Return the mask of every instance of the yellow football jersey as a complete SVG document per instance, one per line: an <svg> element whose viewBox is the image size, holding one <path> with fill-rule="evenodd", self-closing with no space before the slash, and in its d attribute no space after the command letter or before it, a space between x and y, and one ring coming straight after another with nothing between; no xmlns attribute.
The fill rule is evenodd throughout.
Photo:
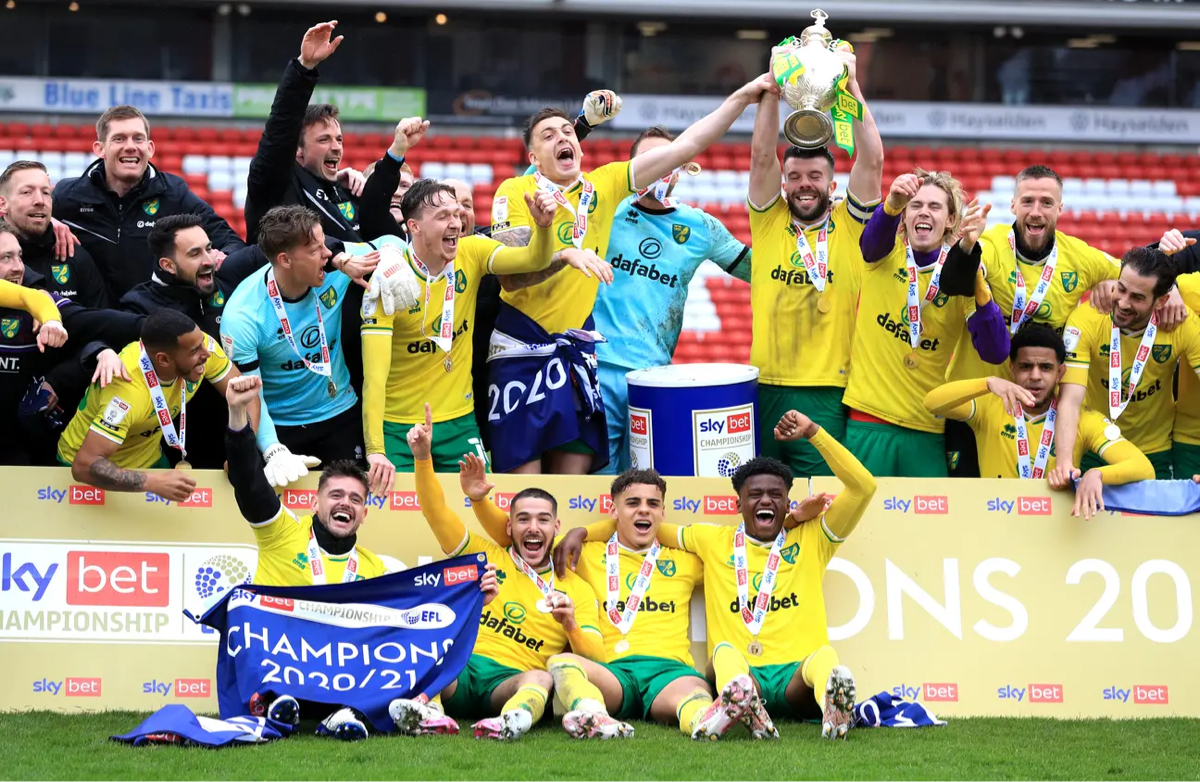
<svg viewBox="0 0 1200 782"><path fill-rule="evenodd" d="M786 201L781 194L763 209L748 204L754 257L751 273L751 301L753 317L751 363L760 370L759 382L787 386L847 386L855 316L864 263L859 243L865 225L878 203L862 204L850 194L833 206L829 220L827 286L824 294L830 303L830 312L818 312L818 292L811 284L796 244L796 230ZM804 233L815 255L819 231L819 226Z"/></svg>
<svg viewBox="0 0 1200 782"><path fill-rule="evenodd" d="M252 526L258 547L258 557L253 584L273 586L312 586L313 582L308 553L308 548L313 520L311 515L299 518L281 504L279 513L270 521ZM381 560L373 553L359 546L356 550L358 561L357 581L384 575L389 572ZM350 553L334 557L320 550L327 584L341 583Z"/></svg>
<svg viewBox="0 0 1200 782"><path fill-rule="evenodd" d="M966 421L975 434L979 455L981 478L1019 478L1016 444L1016 425L1013 417L1005 411L1003 401L992 393L970 401L971 412ZM1111 440L1105 436L1105 430L1112 423L1098 411L1085 409L1081 413L1075 446L1073 464L1078 465L1083 455L1090 452L1102 458L1110 446L1124 439L1120 437ZM1046 419L1047 413L1038 416L1025 418L1030 451L1030 464L1034 462ZM1054 469L1056 464L1057 432L1045 468L1046 474Z"/></svg>
<svg viewBox="0 0 1200 782"><path fill-rule="evenodd" d="M1175 407L1171 383L1177 365L1181 360L1194 371L1200 371L1200 318L1193 314L1171 333L1159 329L1134 396L1117 421L1124 436L1146 454L1157 453L1171 448ZM1085 405L1105 415L1109 413L1108 380L1112 319L1089 306L1082 306L1070 315L1064 334L1064 341L1067 351L1067 369L1061 383L1086 386ZM1122 396L1127 396L1131 368L1144 333L1132 335L1121 334Z"/></svg>
<svg viewBox="0 0 1200 782"><path fill-rule="evenodd" d="M1081 296L1102 281L1117 278L1121 269L1119 260L1075 237L1056 231L1055 238L1058 254L1053 278L1042 302L1031 321L1049 325L1061 334L1070 315L1079 305ZM982 253L982 269L994 300L1005 318L1005 322L1011 326L1016 286L1016 273L1019 268L1025 283L1026 297L1033 295L1045 267L1045 262L1031 263L1015 255L1008 240L1011 224L994 225L983 233L979 241ZM949 373L949 380L959 380L994 376L1009 377L1008 365L991 365L984 362L972 348L969 332L959 337L955 361Z"/></svg>
<svg viewBox="0 0 1200 782"><path fill-rule="evenodd" d="M473 342L471 330L474 322L479 285L501 243L484 237L470 236L461 238L454 266L455 287L453 340L449 356L452 366L450 372L445 369L446 354L428 337L440 334L447 278L444 272L431 282L409 258L421 288L420 299L414 308L387 316L380 307L373 316L364 317L361 327L364 371L363 404L364 430L367 453L384 453L383 422L410 424L424 421L424 403L432 403L435 423L450 420L472 413L474 406L472 387Z"/></svg>
<svg viewBox="0 0 1200 782"><path fill-rule="evenodd" d="M679 529L679 547L697 555L705 569L704 590L706 613L708 653L710 657L717 643L728 642L744 654L751 665L759 666L801 661L818 648L829 643L822 580L827 566L840 544L827 537L824 524L809 522L788 531L770 604L758 638L763 648L763 655L751 656L747 652L752 639L739 611L733 552L734 526L694 524ZM758 543L747 536L747 568L751 583L747 594L751 604L756 600L771 545Z"/></svg>
<svg viewBox="0 0 1200 782"><path fill-rule="evenodd" d="M77 411L60 438L58 446L58 457L66 463L72 463L90 430L118 444L119 448L110 460L119 467L126 469L149 469L161 458L160 445L162 433L151 395L140 369L140 342L132 342L121 351L120 358L132 380L126 381L117 376L102 390L97 382L89 387ZM213 383L220 382L229 374L232 364L215 340L205 335L205 345L210 354L205 366L203 379ZM181 399L180 384L177 379L161 385L168 408L177 426ZM199 386L199 381L187 383L188 399L192 398ZM213 422L192 421L191 426L207 426Z"/></svg>
<svg viewBox="0 0 1200 782"><path fill-rule="evenodd" d="M923 307L921 313L922 333L917 351L918 363L915 369L908 369L903 360L912 353L908 330L906 249L900 240L884 259L865 266L852 352L853 367L843 401L848 407L870 414L895 425L924 432L943 433L945 421L930 414L922 404L924 396L942 383L960 334L966 331L966 318L974 309L974 299L940 293ZM918 271L918 293L923 299L933 273L933 267Z"/></svg>
<svg viewBox="0 0 1200 782"><path fill-rule="evenodd" d="M690 651L689 626L689 605L694 590L703 580L703 567L698 557L683 551L661 548L649 586L627 637L629 648L619 653L615 647L624 638L606 614L607 587L606 542L590 542L584 544L576 571L591 587L599 603L599 622L609 661L625 656L642 655L676 660L690 666L694 664ZM618 610L623 611L634 582L646 556L621 545L619 558L621 578Z"/></svg>
<svg viewBox="0 0 1200 782"><path fill-rule="evenodd" d="M483 610L474 652L503 665L519 670L545 669L548 658L565 650L568 645L566 630L548 613L543 613L535 606L543 597L533 582L518 568L507 550L474 533L468 533L461 546L448 556L452 557L464 554L483 553L489 562L496 565L500 594ZM566 594L573 602L575 621L583 631L601 636L597 600L591 586L576 574L570 573L563 579L554 578L553 569L548 566L540 575L544 578L553 578L553 588Z"/></svg>
<svg viewBox="0 0 1200 782"><path fill-rule="evenodd" d="M529 317L550 333L562 333L572 328L582 328L592 311L599 284L598 279L567 269L556 274L541 284L512 292L502 291L502 299ZM590 205L583 248L592 250L605 259L613 220L621 202L634 192L630 161L618 161L600 167L582 176L594 186L594 197ZM492 232L495 237L509 229L534 226L524 198L538 190L536 175L509 178L501 183L495 194L492 211ZM572 240L573 217L569 210L559 207L552 227L556 234L555 251L574 247ZM582 180L564 192L572 207L577 208L584 187Z"/></svg>
<svg viewBox="0 0 1200 782"><path fill-rule="evenodd" d="M1174 441L1192 445L1200 445L1200 380L1192 373L1180 372L1176 397L1176 413L1173 437ZM1177 287L1187 307L1194 313L1200 312L1200 273L1178 275Z"/></svg>

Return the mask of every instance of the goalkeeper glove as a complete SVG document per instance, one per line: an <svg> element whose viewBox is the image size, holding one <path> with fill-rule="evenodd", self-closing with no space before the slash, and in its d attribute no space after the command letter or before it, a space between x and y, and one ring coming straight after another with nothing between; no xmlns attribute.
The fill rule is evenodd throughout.
<svg viewBox="0 0 1200 782"><path fill-rule="evenodd" d="M281 443L276 443L267 449L264 455L266 463L264 472L270 484L274 487L283 487L308 474L309 468L314 468L320 464L320 459L314 457L292 454L288 448Z"/></svg>

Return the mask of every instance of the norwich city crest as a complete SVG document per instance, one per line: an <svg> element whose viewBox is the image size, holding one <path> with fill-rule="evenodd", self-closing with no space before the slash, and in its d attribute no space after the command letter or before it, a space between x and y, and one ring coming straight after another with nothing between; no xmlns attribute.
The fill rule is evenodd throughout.
<svg viewBox="0 0 1200 782"><path fill-rule="evenodd" d="M656 561L656 565L659 572L666 577L673 577L676 573L676 562L669 560L660 560L662 559Z"/></svg>
<svg viewBox="0 0 1200 782"><path fill-rule="evenodd" d="M355 219L355 211L353 203L348 201L346 202L342 202L337 204L339 210L346 219L351 221Z"/></svg>
<svg viewBox="0 0 1200 782"><path fill-rule="evenodd" d="M14 338L19 331L20 325L20 319L4 318L0 320L0 333L7 338Z"/></svg>
<svg viewBox="0 0 1200 782"><path fill-rule="evenodd" d="M158 198L155 198L143 203L142 207L145 213L150 216L154 216L159 211L160 203Z"/></svg>
<svg viewBox="0 0 1200 782"><path fill-rule="evenodd" d="M1171 358L1172 352L1172 345L1154 345L1152 348L1152 356L1156 362L1161 364L1165 363Z"/></svg>
<svg viewBox="0 0 1200 782"><path fill-rule="evenodd" d="M672 224L672 235L675 241L679 244L685 244L690 237L690 227L678 224Z"/></svg>
<svg viewBox="0 0 1200 782"><path fill-rule="evenodd" d="M51 268L53 279L60 284L66 284L70 278L70 266L66 264L62 264L60 265L52 265Z"/></svg>
<svg viewBox="0 0 1200 782"><path fill-rule="evenodd" d="M780 553L783 560L789 564L795 564L800 548L798 543L794 543L782 549Z"/></svg>
<svg viewBox="0 0 1200 782"><path fill-rule="evenodd" d="M336 289L331 287L318 296L327 309L332 309L336 304L338 300Z"/></svg>
<svg viewBox="0 0 1200 782"><path fill-rule="evenodd" d="M1060 277L1064 290L1068 293L1074 292L1078 284L1078 273L1073 271L1067 272L1065 271L1060 273Z"/></svg>

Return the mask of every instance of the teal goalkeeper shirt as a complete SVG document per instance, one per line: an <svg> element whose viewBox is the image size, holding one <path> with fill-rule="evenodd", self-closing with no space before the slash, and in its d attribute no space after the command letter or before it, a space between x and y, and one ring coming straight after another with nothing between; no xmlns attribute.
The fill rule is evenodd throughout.
<svg viewBox="0 0 1200 782"><path fill-rule="evenodd" d="M682 203L673 209L651 210L640 205L632 195L617 209L605 259L613 266L614 280L610 286L601 284L593 312L595 327L607 340L596 347L599 362L632 370L670 364L681 330L689 283L700 265L707 259L739 279L750 281L751 249L732 236L721 222L700 209Z"/></svg>

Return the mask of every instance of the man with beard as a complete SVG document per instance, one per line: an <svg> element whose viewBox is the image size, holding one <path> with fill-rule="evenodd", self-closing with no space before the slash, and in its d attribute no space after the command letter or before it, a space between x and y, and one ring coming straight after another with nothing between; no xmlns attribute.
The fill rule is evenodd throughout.
<svg viewBox="0 0 1200 782"><path fill-rule="evenodd" d="M1082 408L1105 412L1111 421L1110 441L1122 434L1148 457L1159 481L1173 478L1172 430L1176 409L1171 387L1177 366L1181 372L1200 372L1200 317L1192 314L1169 334L1161 325L1177 275L1171 259L1159 250L1138 247L1128 250L1122 260L1111 314L1081 306L1068 317L1063 337L1066 350L1066 369L1059 391L1059 453L1072 454L1072 460L1061 458L1049 474L1051 486L1064 489L1076 476L1101 462L1092 454L1084 455L1077 468L1073 458Z"/></svg>
<svg viewBox="0 0 1200 782"><path fill-rule="evenodd" d="M76 247L72 256L60 262L55 255L55 235L51 225L52 199L53 190L45 165L36 161L21 160L10 164L0 176L0 212L15 231L20 243L24 265L44 278L46 289L85 307L98 308L109 306L108 291L91 255L83 246Z"/></svg>
<svg viewBox="0 0 1200 782"><path fill-rule="evenodd" d="M591 318L600 278L557 274L566 262L560 258L545 271L501 281L505 289L489 356L489 389L496 389L496 400L508 399L489 419L493 461L498 472L581 474L603 467L608 461L607 428L596 372L595 345L599 338ZM731 94L720 107L691 126L672 142L648 151L635 160L615 162L585 174L581 167L583 154L570 117L560 109L545 108L527 120L524 139L535 174L505 180L497 190L492 209L493 238L515 247L529 242L532 220L524 206L523 195L540 189L552 193L559 207L554 223L558 247L606 256L615 211L627 197L657 182L716 142L747 107L778 87L765 74Z"/></svg>
<svg viewBox="0 0 1200 782"><path fill-rule="evenodd" d="M966 422L975 434L984 478L1043 480L1057 465L1055 436L1058 406L1057 387L1065 372L1066 353L1061 336L1045 324L1032 323L1023 327L1011 340L1010 359L1012 381L996 377L951 382L928 392L923 404L933 415ZM1095 509L1103 510L1102 486L1154 479L1154 468L1144 454L1110 427L1112 422L1095 410L1086 409L1081 412L1072 463L1077 464L1086 452L1105 460L1106 466L1089 469L1082 477L1076 492L1073 514L1089 520Z"/></svg>
<svg viewBox="0 0 1200 782"><path fill-rule="evenodd" d="M981 283L974 301L941 292L943 264L960 230L964 236L976 237L986 226L987 208L967 203L960 183L946 172L917 171L899 176L893 183L882 208L875 211L862 234L860 245L865 266L852 351L854 359L843 401L850 411L846 429L846 446L874 476L946 477L947 471L943 433L944 420L930 415L921 404L926 393L943 382L959 333L969 326L975 349L990 363L1002 363L1007 357L1008 335L999 312Z"/></svg>
<svg viewBox="0 0 1200 782"><path fill-rule="evenodd" d="M246 244L210 206L193 194L180 176L160 171L150 163L155 151L148 119L133 106L118 106L106 110L97 123L97 139L92 150L100 159L90 165L79 178L61 180L55 187L53 197L53 216L70 227L96 262L113 300L149 278L158 263L150 253L146 239L158 219L175 214L190 213L200 217L221 258Z"/></svg>
<svg viewBox="0 0 1200 782"><path fill-rule="evenodd" d="M424 423L413 426L406 439L415 460L416 485L420 509L447 557L482 552L497 569L500 593L495 603L502 611L483 611L474 652L457 681L441 694L447 714L479 719L474 725L475 737L503 741L519 739L543 716L552 682L546 662L569 645L574 653L593 660L605 660L605 645L600 631L595 594L587 583L573 574L556 580L551 565L551 544L560 527L555 498L544 490L529 487L511 498L511 517L506 530L513 543L506 549L468 531L458 515L449 508L433 468L432 451L433 414L426 403ZM388 710L401 733L458 732L435 705L413 700L398 700Z"/></svg>
<svg viewBox="0 0 1200 782"><path fill-rule="evenodd" d="M752 139L750 184L748 197L752 240L756 258L751 283L753 334L750 362L760 370L758 446L762 454L784 460L798 476L829 474L827 464L808 442L775 442L772 426L789 409L803 409L837 441L845 438L847 412L842 400L847 383L857 301L864 267L859 241L863 228L879 203L882 182L883 146L870 111L857 84L854 54L848 51L837 52L848 69L848 91L863 104L863 119L852 126L857 156L851 170L846 198L832 206L835 160L827 149L788 148L780 165L777 150L779 135L779 96L775 93L766 93L757 113Z"/></svg>

